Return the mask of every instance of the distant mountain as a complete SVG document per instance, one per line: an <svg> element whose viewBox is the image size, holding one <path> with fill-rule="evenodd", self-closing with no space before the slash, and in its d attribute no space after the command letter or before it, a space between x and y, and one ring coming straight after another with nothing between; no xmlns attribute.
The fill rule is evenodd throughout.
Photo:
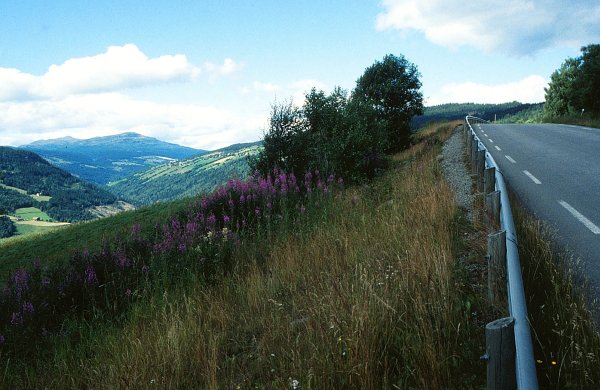
<svg viewBox="0 0 600 390"><path fill-rule="evenodd" d="M500 104L455 103L424 107L424 114L413 118L412 123L412 128L417 129L430 122L435 121L442 121L462 119L467 115L473 115L489 121L497 120L499 121L507 117L515 117L524 111L528 112L538 109L543 106L543 103L537 103L533 104L516 102L517 101Z"/></svg>
<svg viewBox="0 0 600 390"><path fill-rule="evenodd" d="M153 167L117 181L109 183L106 188L114 194L137 205L150 204L159 201L166 201L210 191L220 184L233 177L244 178L249 175L248 158L257 154L262 148L262 142L237 144L198 156Z"/></svg>
<svg viewBox="0 0 600 390"><path fill-rule="evenodd" d="M20 148L32 151L40 155L55 165L87 181L103 185L111 181L115 181L139 171L171 161L178 160L205 153L205 151L165 142L131 132L116 135L83 139L68 137L56 139L36 141Z"/></svg>
<svg viewBox="0 0 600 390"><path fill-rule="evenodd" d="M79 179L61 169L54 166L33 152L9 147L0 147L0 206L2 213L14 214L19 208L37 208L55 221L71 222L91 219L96 216L89 211L96 206L114 205L117 199L114 195L103 189Z"/></svg>

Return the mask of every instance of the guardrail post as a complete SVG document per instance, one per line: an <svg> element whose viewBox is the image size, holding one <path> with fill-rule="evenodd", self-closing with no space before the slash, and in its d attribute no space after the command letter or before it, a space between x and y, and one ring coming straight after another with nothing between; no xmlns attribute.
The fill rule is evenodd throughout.
<svg viewBox="0 0 600 390"><path fill-rule="evenodd" d="M487 323L485 332L486 336L486 347L487 373L487 390L511 390L516 389L515 356L515 346L514 331L515 319L511 316Z"/></svg>
<svg viewBox="0 0 600 390"><path fill-rule="evenodd" d="M494 191L485 195L485 208L486 214L488 221L489 226L493 228L497 228L500 224L501 199L501 195L500 191Z"/></svg>
<svg viewBox="0 0 600 390"><path fill-rule="evenodd" d="M495 167L489 167L491 168L486 168L484 171L484 194L488 194L494 191L495 191Z"/></svg>
<svg viewBox="0 0 600 390"><path fill-rule="evenodd" d="M478 148L478 141L475 139L473 139L471 145L470 158L472 171L474 172L476 168L476 155Z"/></svg>
<svg viewBox="0 0 600 390"><path fill-rule="evenodd" d="M506 276L506 231L502 229L502 231L488 235L487 249L488 269L488 298L492 306L499 306L502 289Z"/></svg>
<svg viewBox="0 0 600 390"><path fill-rule="evenodd" d="M476 160L477 183L477 188L478 192L483 192L484 182L485 157L485 150L479 150L477 151Z"/></svg>

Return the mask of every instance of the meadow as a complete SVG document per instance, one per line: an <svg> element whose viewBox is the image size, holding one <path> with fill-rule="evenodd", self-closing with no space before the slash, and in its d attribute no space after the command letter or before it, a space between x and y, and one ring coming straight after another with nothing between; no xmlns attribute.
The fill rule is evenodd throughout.
<svg viewBox="0 0 600 390"><path fill-rule="evenodd" d="M268 178L253 178L247 182L233 181L209 196L190 200L160 226L147 226L142 220L130 221L126 232L99 248L76 252L58 276L39 264L30 271L18 271L8 283L14 303L4 316L3 334L2 355L9 358L3 368L5 385L24 387L90 387L245 388L249 387L356 388L480 388L485 366L478 361L483 343L482 326L487 311L470 279L475 277L459 259L480 259L464 239L474 232L453 202L452 192L442 178L437 157L440 142L454 126L437 126L420 145L394 157L390 172L369 186L344 189L341 180L310 171L300 180L279 171ZM53 303L48 300L57 289L62 292ZM65 320L56 323L57 313Z"/></svg>
<svg viewBox="0 0 600 390"><path fill-rule="evenodd" d="M486 365L478 359L485 349L484 324L505 314L486 304L485 246L487 230L478 220L470 221L457 206L440 170L440 147L457 123L432 124L414 138L415 146L391 158L389 171L370 184L346 188L342 180L312 171L299 178L277 171L266 177L253 176L246 181L235 180L207 195L154 206L87 223L73 225L39 237L46 246L29 247L30 262L13 268L0 301L0 356L3 363L2 386L13 388L317 388L385 388L472 389L484 387ZM523 261L531 296L532 318L541 383L546 387L583 388L598 385L598 335L590 328L589 311L573 283L559 268L536 223L519 222ZM555 289L548 292L543 283L552 283ZM50 245L58 240L69 249ZM83 239L68 241L75 233Z"/></svg>

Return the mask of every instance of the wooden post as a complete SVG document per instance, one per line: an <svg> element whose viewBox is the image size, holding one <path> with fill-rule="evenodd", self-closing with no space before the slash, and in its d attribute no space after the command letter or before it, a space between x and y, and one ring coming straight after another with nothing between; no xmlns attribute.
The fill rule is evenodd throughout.
<svg viewBox="0 0 600 390"><path fill-rule="evenodd" d="M489 224L491 228L496 228L500 226L500 214L501 200L500 191L494 191L485 195L485 200L484 200L487 219Z"/></svg>
<svg viewBox="0 0 600 390"><path fill-rule="evenodd" d="M515 319L512 317L507 317L488 323L485 330L486 338L487 381L487 390L512 390L516 389L515 354L515 348L514 329Z"/></svg>
<svg viewBox="0 0 600 390"><path fill-rule="evenodd" d="M502 231L488 235L487 249L488 267L488 298L492 306L498 306L501 302L500 298L503 291L503 287L506 273L506 231L502 229Z"/></svg>
<svg viewBox="0 0 600 390"><path fill-rule="evenodd" d="M477 188L478 192L482 192L483 190L484 184L484 180L485 158L485 150L478 150L477 152L476 161L477 183Z"/></svg>
<svg viewBox="0 0 600 390"><path fill-rule="evenodd" d="M476 155L478 148L478 144L477 140L473 137L471 151L471 167L473 172L475 172L476 166Z"/></svg>
<svg viewBox="0 0 600 390"><path fill-rule="evenodd" d="M486 168L484 172L484 194L488 194L494 191L495 191L495 167L489 167L491 168Z"/></svg>

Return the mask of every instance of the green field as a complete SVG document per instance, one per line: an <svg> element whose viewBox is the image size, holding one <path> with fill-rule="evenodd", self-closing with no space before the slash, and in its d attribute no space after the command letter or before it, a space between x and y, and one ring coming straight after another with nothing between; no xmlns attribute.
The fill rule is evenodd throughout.
<svg viewBox="0 0 600 390"><path fill-rule="evenodd" d="M19 188L10 186L3 184L0 183L0 187L15 191L20 193L24 195L28 195L27 191L24 190ZM34 194L30 195L34 200L39 201L43 201L43 202L51 200L51 196L37 195L32 195Z"/></svg>
<svg viewBox="0 0 600 390"><path fill-rule="evenodd" d="M37 217L41 220L43 220L48 221L52 219L44 212L37 208L33 207L29 207L25 208L22 208L16 209L15 214L18 218L22 218L25 220L32 220Z"/></svg>

